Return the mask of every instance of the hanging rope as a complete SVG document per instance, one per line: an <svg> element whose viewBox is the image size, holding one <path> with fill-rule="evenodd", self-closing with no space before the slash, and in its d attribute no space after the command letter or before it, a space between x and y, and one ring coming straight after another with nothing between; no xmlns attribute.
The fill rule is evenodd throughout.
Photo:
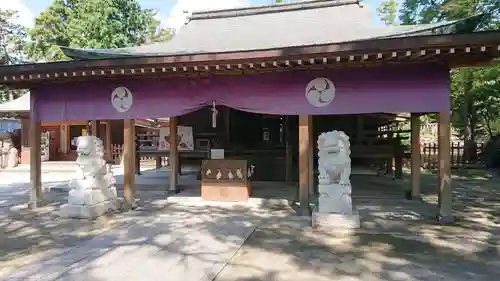
<svg viewBox="0 0 500 281"><path fill-rule="evenodd" d="M218 110L216 108L216 104L214 100L212 106L211 112L212 110L212 127L215 128L216 128L217 124L217 118Z"/></svg>

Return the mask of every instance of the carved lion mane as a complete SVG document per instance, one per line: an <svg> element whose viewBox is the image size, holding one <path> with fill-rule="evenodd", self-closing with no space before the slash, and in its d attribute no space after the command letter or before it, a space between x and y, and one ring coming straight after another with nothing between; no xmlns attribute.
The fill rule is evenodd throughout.
<svg viewBox="0 0 500 281"><path fill-rule="evenodd" d="M319 184L329 184L338 182L344 185L349 185L350 169L351 162L350 155L350 148L349 137L343 132L334 130L334 131L323 133L318 137L318 154Z"/></svg>
<svg viewBox="0 0 500 281"><path fill-rule="evenodd" d="M103 158L104 156L104 149L103 144L101 140L95 136L82 136L77 138L77 147L76 151L78 155L78 156L95 157Z"/></svg>

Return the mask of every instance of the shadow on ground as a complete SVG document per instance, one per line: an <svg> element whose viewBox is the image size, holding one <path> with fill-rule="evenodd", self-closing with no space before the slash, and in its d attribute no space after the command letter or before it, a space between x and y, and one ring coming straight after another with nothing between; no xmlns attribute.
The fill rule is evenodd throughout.
<svg viewBox="0 0 500 281"><path fill-rule="evenodd" d="M80 236L71 228L57 232L50 223L64 225L64 220L53 216L53 210L24 213L17 211L1 219L2 243L2 262L19 253L29 253L33 247L49 250L41 261L16 271L17 280L39 277L45 281L56 280L86 280L90 281L127 280L165 280L167 275L178 280L204 280L269 281L307 279L312 280L386 280L391 281L414 280L495 280L500 274L498 215L500 211L498 198L500 186L498 179L479 175L476 171L456 175L454 183L455 208L460 222L451 226L436 225L432 217L437 209L435 200L436 178L433 174L424 175L422 180L424 199L422 203L391 198L377 199L358 196L354 204L366 206L360 211L363 221L363 228L350 235L342 236L311 229L306 221L293 215L289 209L253 208L228 204L217 206L189 206L165 203L164 192L146 191L137 195L144 198L142 210L117 215L95 222L67 221L66 224L97 231L82 231L86 235ZM405 182L393 182L395 194L402 194L397 187ZM395 211L377 213L377 209L388 208ZM415 217L405 215L415 208ZM62 239L57 235L65 233L70 238ZM43 208L55 208L56 202ZM48 242L41 237L53 237ZM417 210L428 210L424 215ZM33 215L36 223L29 219ZM108 227L113 224L121 227Z"/></svg>

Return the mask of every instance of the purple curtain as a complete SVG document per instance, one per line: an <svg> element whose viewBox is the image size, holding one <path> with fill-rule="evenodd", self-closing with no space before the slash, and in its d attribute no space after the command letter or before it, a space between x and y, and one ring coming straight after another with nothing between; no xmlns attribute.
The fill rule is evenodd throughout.
<svg viewBox="0 0 500 281"><path fill-rule="evenodd" d="M192 112L215 102L235 109L264 114L297 115L355 114L385 112L437 112L450 110L450 95L449 70L446 66L430 65L410 65L363 68L335 69L316 71L301 71L243 76L221 76L197 79L182 78L164 79L131 79L47 85L32 89L32 102L34 114L38 121L88 120L97 119L138 119L177 116ZM332 82L335 95L325 106L319 107L312 105L306 97L308 83L315 78L326 78ZM132 95L132 103L128 110L121 112L114 108L111 101L113 91L119 87L126 87Z"/></svg>

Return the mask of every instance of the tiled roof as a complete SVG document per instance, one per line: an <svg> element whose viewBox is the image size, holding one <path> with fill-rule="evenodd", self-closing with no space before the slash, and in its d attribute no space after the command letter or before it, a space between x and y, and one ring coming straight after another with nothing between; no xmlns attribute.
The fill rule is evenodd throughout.
<svg viewBox="0 0 500 281"><path fill-rule="evenodd" d="M218 53L276 49L292 47L321 45L407 36L450 33L463 31L472 32L476 26L479 18L473 17L464 20L420 25L394 26L378 26L372 23L372 11L367 7L360 5L358 1L346 0L315 0L273 5L260 6L226 10L195 12L191 15L189 22L171 40L167 42L128 48L112 49L82 49L62 48L67 56L78 59L94 59L131 56L163 56Z"/></svg>

